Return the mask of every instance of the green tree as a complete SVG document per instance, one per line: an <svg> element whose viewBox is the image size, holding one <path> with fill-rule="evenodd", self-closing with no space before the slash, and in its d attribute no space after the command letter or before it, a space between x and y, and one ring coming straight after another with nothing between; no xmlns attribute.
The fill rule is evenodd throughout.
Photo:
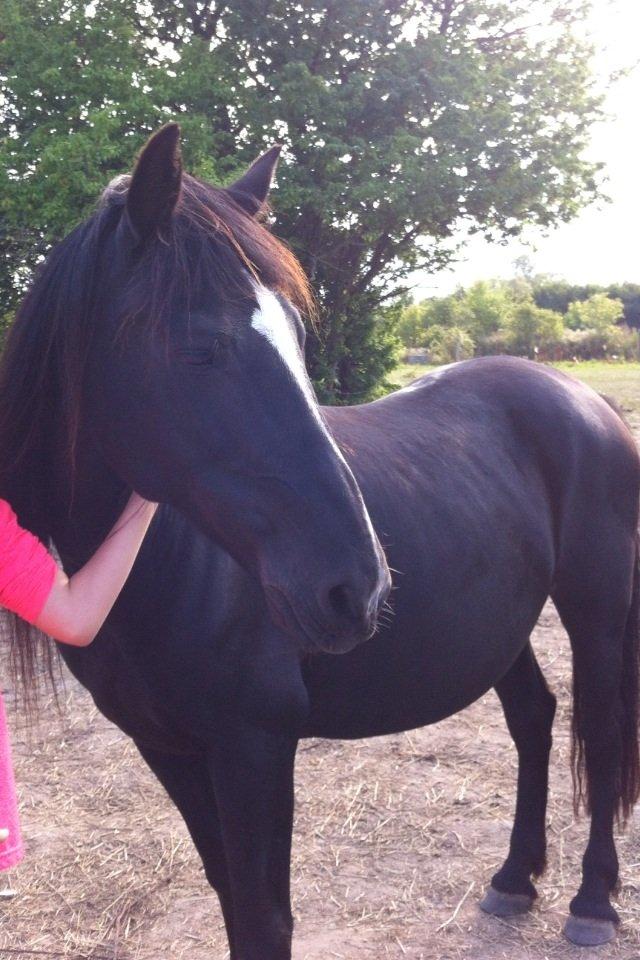
<svg viewBox="0 0 640 960"><path fill-rule="evenodd" d="M427 332L425 344L428 348L431 360L435 363L443 363L457 362L472 357L474 353L475 345L472 337L466 329L456 326L446 326L432 325Z"/></svg>
<svg viewBox="0 0 640 960"><path fill-rule="evenodd" d="M584 301L575 301L568 308L565 320L568 326L573 329L587 329L602 333L619 322L624 317L624 308L621 300L609 298L604 292L594 294Z"/></svg>
<svg viewBox="0 0 640 960"><path fill-rule="evenodd" d="M554 311L538 307L533 301L525 301L516 304L508 320L506 327L513 353L526 356L532 359L560 342L563 334L563 320L562 315Z"/></svg>
<svg viewBox="0 0 640 960"><path fill-rule="evenodd" d="M407 348L414 348L419 347L423 344L426 329L425 322L425 303L412 303L401 308L400 315L396 327L396 333L403 345Z"/></svg>
<svg viewBox="0 0 640 960"><path fill-rule="evenodd" d="M498 282L478 281L465 291L463 300L469 319L467 328L475 340L493 333L504 327L507 323L512 312L513 306L509 292L505 285Z"/></svg>
<svg viewBox="0 0 640 960"><path fill-rule="evenodd" d="M604 287L593 284L583 285L572 284L567 281L547 275L536 275L532 282L534 299L538 306L556 310L565 314L574 301L585 301L597 293L604 293L611 299L622 301L624 311L624 322L630 327L640 327L640 285L632 283L611 284Z"/></svg>
<svg viewBox="0 0 640 960"><path fill-rule="evenodd" d="M605 292L612 298L622 301L624 308L624 321L628 326L633 327L640 328L640 285L632 283L623 283L621 284L612 284L607 287Z"/></svg>
<svg viewBox="0 0 640 960"><path fill-rule="evenodd" d="M23 291L33 267L53 242L61 237L87 213L110 178L124 169L124 157L130 158L144 137L144 121L150 112L141 86L145 55L136 42L137 32L125 15L126 3L96 4L93 13L84 4L55 0L3 0L2 11L0 57L2 132L0 140L0 245L3 255L0 270L0 293L4 309L13 306Z"/></svg>
<svg viewBox="0 0 640 960"><path fill-rule="evenodd" d="M472 324L472 316L465 299L465 291L461 288L451 295L441 298L433 298L423 302L425 322L425 327L429 328L433 326L450 327L456 326L465 329Z"/></svg>
<svg viewBox="0 0 640 960"><path fill-rule="evenodd" d="M538 306L556 311L565 314L573 302L586 300L600 289L595 285L578 285L570 283L566 280L546 275L536 275L532 280L532 294L535 301Z"/></svg>
<svg viewBox="0 0 640 960"><path fill-rule="evenodd" d="M529 254L522 254L513 261L514 274L517 278L521 278L529 282L533 281L535 275L533 262Z"/></svg>
<svg viewBox="0 0 640 960"><path fill-rule="evenodd" d="M386 306L403 292L406 275L417 267L437 271L456 254L450 237L461 223L496 239L517 234L526 222L549 226L569 218L596 194L597 167L581 158L599 108L590 84L590 51L575 27L586 15L583 0L539 0L533 27L528 0L306 0L234 0L199 0L180 4L167 0L3 0L2 89L5 134L0 141L0 242L8 260L0 284L5 303L16 300L32 266L51 244L85 214L95 196L112 174L129 169L142 139L164 119L178 119L183 125L187 166L204 177L226 179L276 137L286 145L274 202L276 232L290 242L315 283L323 316L320 335L310 334L309 365L322 397L342 401L370 394L396 360Z"/></svg>

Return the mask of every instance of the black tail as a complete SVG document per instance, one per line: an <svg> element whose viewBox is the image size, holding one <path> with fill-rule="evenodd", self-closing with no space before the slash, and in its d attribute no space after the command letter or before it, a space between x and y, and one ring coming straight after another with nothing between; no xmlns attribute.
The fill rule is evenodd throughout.
<svg viewBox="0 0 640 960"><path fill-rule="evenodd" d="M622 750L616 793L617 802L616 811L617 819L623 823L627 820L640 795L640 756L639 735L640 713L640 534L636 539L636 548L631 601L624 634L622 654L622 671L620 687L620 726ZM574 656L573 689L572 759L574 787L574 806L577 812L583 801L589 813L592 807L589 801L590 787L588 773L585 767L584 738L582 733L585 708L579 669Z"/></svg>
<svg viewBox="0 0 640 960"><path fill-rule="evenodd" d="M636 553L632 597L623 642L623 668L621 684L622 715L621 722L623 751L620 780L618 815L623 821L627 819L640 795L640 761L639 738L640 688L640 534L636 541Z"/></svg>

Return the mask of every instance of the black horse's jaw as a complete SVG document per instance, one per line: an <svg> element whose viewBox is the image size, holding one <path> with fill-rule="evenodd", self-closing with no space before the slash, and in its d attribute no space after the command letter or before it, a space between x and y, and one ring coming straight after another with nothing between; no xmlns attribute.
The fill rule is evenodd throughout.
<svg viewBox="0 0 640 960"><path fill-rule="evenodd" d="M336 630L313 614L302 604L293 604L283 589L269 584L264 590L269 612L275 624L288 634L307 652L319 652L331 654L344 654L370 639L376 633L378 614L382 601L373 605L369 604L366 616L357 625L351 617L340 632Z"/></svg>

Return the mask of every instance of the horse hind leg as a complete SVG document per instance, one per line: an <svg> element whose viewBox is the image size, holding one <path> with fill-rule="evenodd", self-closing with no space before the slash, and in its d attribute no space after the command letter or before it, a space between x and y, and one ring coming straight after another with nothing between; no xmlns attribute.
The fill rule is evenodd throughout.
<svg viewBox="0 0 640 960"><path fill-rule="evenodd" d="M597 552L573 569L571 578L559 583L553 598L571 642L574 668L574 711L573 730L574 798L577 807L582 799L591 815L590 833L582 865L582 883L571 904L565 934L575 944L593 946L614 938L619 918L609 899L618 881L618 862L613 835L615 817L625 820L639 794L640 770L638 750L638 676L640 581L637 538L618 539L613 550L610 527L608 540L604 532Z"/></svg>
<svg viewBox="0 0 640 960"><path fill-rule="evenodd" d="M545 821L548 786L548 773L552 726L557 702L549 690L529 642L508 672L495 687L501 702L509 731L514 741L518 755L518 780L516 809L508 856L500 870L493 876L490 887L480 905L485 912L501 917L524 913L530 908L537 894L531 878L543 873L546 861Z"/></svg>

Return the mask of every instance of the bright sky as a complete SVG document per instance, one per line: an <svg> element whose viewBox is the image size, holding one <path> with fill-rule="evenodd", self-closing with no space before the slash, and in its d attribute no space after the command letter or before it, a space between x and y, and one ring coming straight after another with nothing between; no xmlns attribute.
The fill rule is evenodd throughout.
<svg viewBox="0 0 640 960"><path fill-rule="evenodd" d="M605 163L608 180L603 189L613 202L595 204L583 211L573 222L561 226L545 237L540 231L531 230L526 234L527 243L512 241L505 246L490 244L480 238L472 238L466 245L456 266L435 276L416 274L415 299L451 293L458 285L466 286L479 279L513 276L513 261L522 254L529 255L535 271L557 275L576 283L640 282L640 245L638 241L640 218L640 67L636 67L629 76L617 81L607 93L605 109L610 119L595 126L589 156ZM635 66L640 58L640 0L594 0L589 32L598 46L594 68L602 80L617 69Z"/></svg>

